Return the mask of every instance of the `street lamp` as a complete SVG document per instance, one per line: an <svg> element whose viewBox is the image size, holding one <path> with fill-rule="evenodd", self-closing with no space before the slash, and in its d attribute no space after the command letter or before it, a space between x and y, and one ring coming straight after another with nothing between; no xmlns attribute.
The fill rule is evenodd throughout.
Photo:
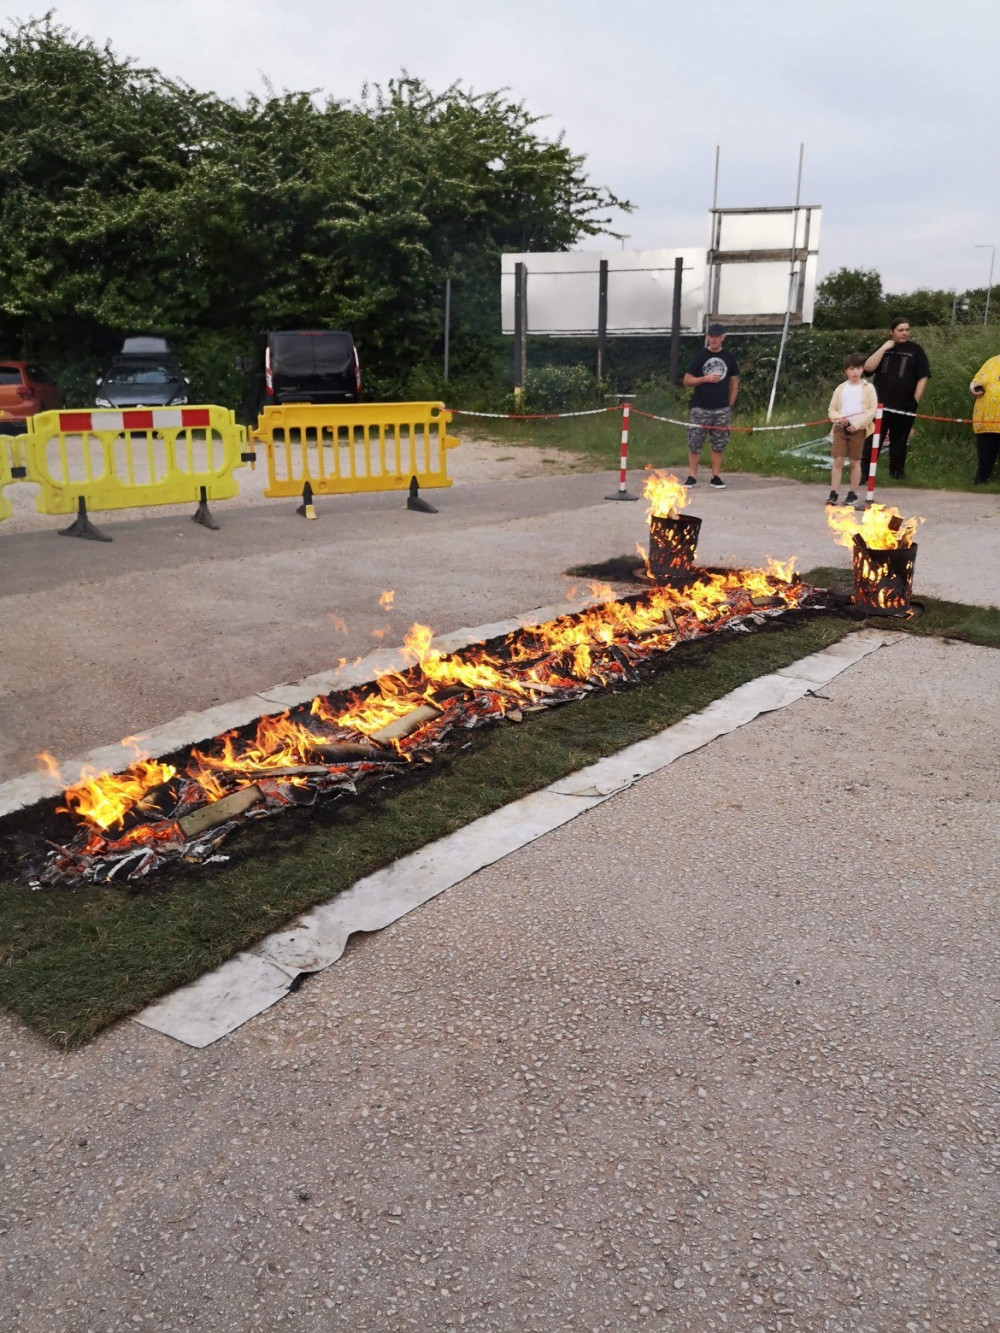
<svg viewBox="0 0 1000 1333"><path fill-rule="evenodd" d="M987 292L983 322L985 328L987 324L994 268L995 252L996 248L995 245L982 244L973 246L973 248L989 248L991 251L991 257Z"/></svg>

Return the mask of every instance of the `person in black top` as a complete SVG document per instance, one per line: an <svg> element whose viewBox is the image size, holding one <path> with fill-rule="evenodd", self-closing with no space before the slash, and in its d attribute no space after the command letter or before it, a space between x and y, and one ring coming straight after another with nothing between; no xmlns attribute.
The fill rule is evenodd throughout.
<svg viewBox="0 0 1000 1333"><path fill-rule="evenodd" d="M692 359L683 378L683 385L694 388L687 437L689 456L689 472L685 486L697 485L697 474L701 451L707 438L710 442L712 474L709 485L714 489L725 489L725 483L720 474L723 453L729 441L732 411L739 389L739 368L735 357L723 349L726 330L721 324L711 324L707 329L706 346L698 351Z"/></svg>
<svg viewBox="0 0 1000 1333"><path fill-rule="evenodd" d="M868 357L864 366L865 373L871 375L878 399L885 407L915 412L931 374L928 359L922 347L910 340L910 323L904 316L896 316L890 322L890 338ZM890 476L897 480L904 478L908 439L914 418L887 411L882 416L880 449L888 439ZM870 463L871 439L866 444L862 465L862 480L867 478Z"/></svg>

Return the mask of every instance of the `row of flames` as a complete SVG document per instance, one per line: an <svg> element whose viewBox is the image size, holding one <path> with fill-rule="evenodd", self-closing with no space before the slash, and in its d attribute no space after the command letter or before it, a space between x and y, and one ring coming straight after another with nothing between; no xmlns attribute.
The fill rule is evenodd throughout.
<svg viewBox="0 0 1000 1333"><path fill-rule="evenodd" d="M326 696L315 697L309 710L324 738L334 742L366 741L406 760L413 745L413 736L381 741L376 736L382 729L449 690L485 691L498 698L501 711L520 709L551 689L602 680L600 663L594 659L601 648L652 635L667 646L679 637L673 615L692 617L695 624L710 625L732 613L730 598L737 589L749 599L799 604L804 587L794 574L794 561L770 562L768 568L704 575L702 581L684 591L656 587L634 601L617 601L611 587L591 584L592 593L609 599L585 610L508 636L499 652L476 646L453 655L444 655L432 644L433 630L416 623L405 637L403 652L411 671L385 673L370 689L351 692L340 708ZM249 783L269 770L286 770L315 762L317 734L286 713L260 718L252 738L232 731L217 738L210 747L192 750L182 775L199 783L207 804ZM98 836L120 828L127 814L141 812L155 801L156 789L178 775L176 766L137 753L135 761L124 774L85 772L79 781L65 788L62 812L71 814ZM57 761L47 752L38 758L61 781ZM280 774L284 780L296 783L295 775Z"/></svg>

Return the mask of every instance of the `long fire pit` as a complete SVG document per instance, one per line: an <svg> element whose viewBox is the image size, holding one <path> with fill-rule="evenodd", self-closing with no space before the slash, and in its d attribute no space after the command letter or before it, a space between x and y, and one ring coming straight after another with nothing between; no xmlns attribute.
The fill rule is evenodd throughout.
<svg viewBox="0 0 1000 1333"><path fill-rule="evenodd" d="M91 774L66 789L61 803L36 808L31 819L1 840L19 878L34 889L137 881L166 866L202 866L229 859L219 848L240 827L293 809L334 803L431 762L444 749L462 745L464 733L493 723L527 721L530 714L579 699L592 692L635 684L677 645L720 631L747 632L796 608L825 608L826 596L795 578L790 564L769 569L706 574L685 591L663 586L626 598L605 603L448 656L431 647L432 630L415 624L404 647L412 666L405 672L385 674L367 687L322 696L164 759L140 758L123 774Z"/></svg>

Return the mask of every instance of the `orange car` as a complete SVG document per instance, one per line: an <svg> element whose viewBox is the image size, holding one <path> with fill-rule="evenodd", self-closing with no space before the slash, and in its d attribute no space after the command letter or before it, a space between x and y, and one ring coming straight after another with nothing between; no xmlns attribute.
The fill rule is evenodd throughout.
<svg viewBox="0 0 1000 1333"><path fill-rule="evenodd" d="M7 433L21 433L25 428L25 419L41 411L64 408L65 396L54 380L36 363L20 361L0 361L0 431Z"/></svg>

